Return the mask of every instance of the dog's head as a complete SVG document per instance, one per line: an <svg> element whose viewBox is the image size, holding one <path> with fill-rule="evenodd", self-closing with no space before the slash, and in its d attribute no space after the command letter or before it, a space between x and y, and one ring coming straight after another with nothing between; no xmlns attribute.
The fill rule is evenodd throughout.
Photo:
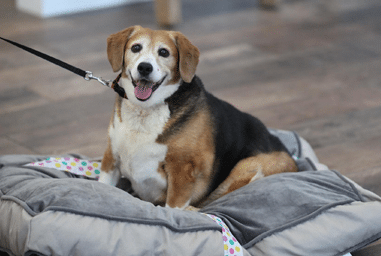
<svg viewBox="0 0 381 256"><path fill-rule="evenodd" d="M194 77L199 58L199 51L184 35L179 32L167 31L157 31L137 26L133 26L110 36L107 40L107 50L108 58L114 72L122 71L122 83L128 98L135 104L145 107L150 107L158 103L162 103L176 91L183 81L189 83Z"/></svg>

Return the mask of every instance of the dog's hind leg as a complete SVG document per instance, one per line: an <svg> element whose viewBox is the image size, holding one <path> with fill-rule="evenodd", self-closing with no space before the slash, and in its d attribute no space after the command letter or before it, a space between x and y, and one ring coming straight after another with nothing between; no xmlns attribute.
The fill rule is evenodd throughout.
<svg viewBox="0 0 381 256"><path fill-rule="evenodd" d="M193 167L192 163L183 163L179 164L171 171L171 167L167 166L168 170L168 186L167 191L166 206L171 208L184 209L190 204L195 183L194 167Z"/></svg>
<svg viewBox="0 0 381 256"><path fill-rule="evenodd" d="M293 159L285 152L273 152L271 153L261 154L243 159L237 163L226 179L218 186L216 190L211 193L200 205L200 207L204 206L217 199L254 181L267 176L278 173L287 172L293 172L297 171L297 167Z"/></svg>

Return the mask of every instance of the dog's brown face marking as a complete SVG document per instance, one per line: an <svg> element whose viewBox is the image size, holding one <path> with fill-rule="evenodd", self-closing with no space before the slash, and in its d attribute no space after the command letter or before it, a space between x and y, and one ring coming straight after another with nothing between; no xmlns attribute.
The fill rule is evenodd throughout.
<svg viewBox="0 0 381 256"><path fill-rule="evenodd" d="M178 59L178 51L173 39L168 32L162 31L156 31L148 29L141 29L134 31L127 43L125 52L126 68L127 75L132 75L132 80L138 80L140 74L139 73L138 68L141 63L150 63L154 68L151 73L153 82L156 82L166 76L167 80L166 85L178 83L180 78L180 74L177 67Z"/></svg>
<svg viewBox="0 0 381 256"><path fill-rule="evenodd" d="M122 70L122 77L130 80L134 88L127 89L127 94L135 94L136 98L141 101L145 101L149 99L160 86L173 85L179 85L182 80L189 83L193 78L198 64L199 54L198 48L191 44L189 40L179 32L165 31L157 31L138 26L134 26L112 35L108 39L108 46L107 51L109 60L114 72ZM161 97L168 97L173 91L168 92L162 92Z"/></svg>

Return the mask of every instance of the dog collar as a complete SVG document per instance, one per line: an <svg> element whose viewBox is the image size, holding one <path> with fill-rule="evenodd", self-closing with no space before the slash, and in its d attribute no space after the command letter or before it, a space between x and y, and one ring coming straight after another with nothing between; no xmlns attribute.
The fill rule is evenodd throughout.
<svg viewBox="0 0 381 256"><path fill-rule="evenodd" d="M124 89L119 85L119 82L122 75L122 73L120 73L115 80L114 79L110 87L121 97L127 99L128 99Z"/></svg>

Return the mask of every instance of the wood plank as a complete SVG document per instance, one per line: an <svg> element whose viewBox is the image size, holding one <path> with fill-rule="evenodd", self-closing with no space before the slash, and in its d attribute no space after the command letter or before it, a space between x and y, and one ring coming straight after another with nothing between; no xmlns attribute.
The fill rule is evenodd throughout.
<svg viewBox="0 0 381 256"><path fill-rule="evenodd" d="M0 114L12 112L30 108L43 105L48 104L49 101L41 97L37 94L25 87L21 87L9 88L8 86L3 90L1 91L0 96Z"/></svg>
<svg viewBox="0 0 381 256"><path fill-rule="evenodd" d="M304 123L291 126L289 127L295 130L304 137L308 139L312 146L316 149L344 142L355 142L360 141L374 137L376 135L381 134L381 107L374 108L356 111L332 116L304 122Z"/></svg>
<svg viewBox="0 0 381 256"><path fill-rule="evenodd" d="M279 7L280 3L280 0L261 0L259 1L262 7L266 9L274 9L278 7Z"/></svg>
<svg viewBox="0 0 381 256"><path fill-rule="evenodd" d="M369 190L375 193L380 196L381 196L381 185L380 187L381 181L381 166L375 166L375 167L361 171L354 173L347 174L347 177L351 179L357 183L364 188Z"/></svg>
<svg viewBox="0 0 381 256"><path fill-rule="evenodd" d="M16 112L1 114L0 117L1 123L0 136L5 134L10 135L18 133L24 133L27 140L27 133L39 130L43 133L43 129L49 129L52 127L73 122L80 122L85 120L89 117L95 116L104 117L103 119L99 118L99 122L104 124L107 128L109 121L106 117L107 115L111 115L114 103L115 93L111 90L101 95L84 96L79 99L75 98L57 102L44 106L40 106Z"/></svg>
<svg viewBox="0 0 381 256"><path fill-rule="evenodd" d="M56 84L61 84L62 88L65 88L65 84L68 80L71 82L78 81L78 88L83 84L89 84L81 77L69 71L59 67L42 59L24 52L25 58L30 58L30 61L34 61L34 65L24 65L16 67L12 64L7 68L0 69L0 75L2 79L0 81L0 92L12 84L12 88L19 87L29 87L27 88L40 87L45 84L47 91ZM83 69L92 71L96 76L103 76L107 79L111 79L115 76L112 71L104 53L96 55L92 55L88 57L82 56L78 56L75 58L69 58L64 60L72 65Z"/></svg>
<svg viewBox="0 0 381 256"><path fill-rule="evenodd" d="M364 138L360 140L356 141L343 142L325 146L317 148L315 151L320 161L327 165L331 169L335 169L341 172L345 175L360 173L365 171L369 169L373 169L381 165L381 159L379 156L379 152L381 143L381 137L377 136L373 137Z"/></svg>
<svg viewBox="0 0 381 256"><path fill-rule="evenodd" d="M18 143L23 143L26 147L35 149L37 151L42 154L58 154L67 152L76 153L83 153L85 149L89 151L85 153L90 157L102 156L107 144L107 130L112 111L108 113L104 113L89 117L87 115L80 118L74 117L69 121L63 122L59 124L52 125L43 129L32 129L28 131L16 133L9 135L12 140Z"/></svg>
<svg viewBox="0 0 381 256"><path fill-rule="evenodd" d="M281 56L266 57L257 59L257 55L255 52L246 54L246 57L233 58L227 62L221 61L217 64L207 68L204 64L200 64L200 67L197 72L209 89L220 88L223 86L227 86L254 83L268 82L276 80L288 79L298 77L324 76L330 68L335 68L339 65L347 64L348 65L354 65L358 63L377 61L379 57L374 52L366 50L358 51L349 46L348 48L341 45L334 47L326 47L308 51L294 52L292 55L288 54Z"/></svg>
<svg viewBox="0 0 381 256"><path fill-rule="evenodd" d="M41 152L36 151L33 147L31 148L26 147L4 136L0 136L0 155L15 154L38 154Z"/></svg>

